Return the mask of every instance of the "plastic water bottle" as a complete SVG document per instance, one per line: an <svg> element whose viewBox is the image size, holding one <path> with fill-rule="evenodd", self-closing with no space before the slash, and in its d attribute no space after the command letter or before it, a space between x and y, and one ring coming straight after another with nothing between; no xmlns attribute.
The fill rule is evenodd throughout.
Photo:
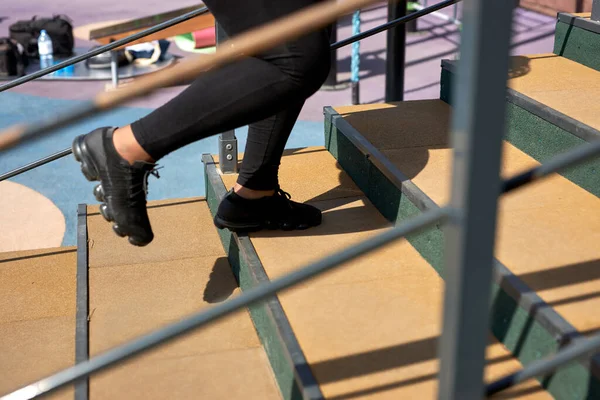
<svg viewBox="0 0 600 400"><path fill-rule="evenodd" d="M49 67L53 65L53 46L52 41L46 30L41 30L40 34L38 38L38 49L40 61L40 65L41 69Z"/></svg>

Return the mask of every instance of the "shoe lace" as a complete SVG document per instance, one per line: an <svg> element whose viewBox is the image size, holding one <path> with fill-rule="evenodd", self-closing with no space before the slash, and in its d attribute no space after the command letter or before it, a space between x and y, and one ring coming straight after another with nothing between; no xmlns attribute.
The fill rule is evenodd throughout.
<svg viewBox="0 0 600 400"><path fill-rule="evenodd" d="M162 167L153 167L153 168L145 172L143 183L143 189L145 194L147 195L148 193L148 179L151 174L153 176L160 180L160 174L159 176L158 170L164 168Z"/></svg>
<svg viewBox="0 0 600 400"><path fill-rule="evenodd" d="M291 201L291 196L290 194L279 187L278 187L275 192L280 198L284 199L285 203L287 204L289 208L293 208L293 204Z"/></svg>
<svg viewBox="0 0 600 400"><path fill-rule="evenodd" d="M146 169L140 169L132 170L129 176L131 190L128 202L130 206L134 206L140 202L144 202L148 193L148 180L151 175L159 179L160 177L158 170L164 167L157 167L157 165L148 163L148 165L153 167Z"/></svg>

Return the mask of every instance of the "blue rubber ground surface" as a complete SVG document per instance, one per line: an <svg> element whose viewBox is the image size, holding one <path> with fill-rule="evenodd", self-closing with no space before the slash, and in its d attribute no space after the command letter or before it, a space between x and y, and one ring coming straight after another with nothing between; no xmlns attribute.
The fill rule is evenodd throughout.
<svg viewBox="0 0 600 400"><path fill-rule="evenodd" d="M11 179L11 181L24 185L41 193L55 203L65 216L67 228L63 241L64 246L75 245L76 211L78 203L97 204L92 194L94 183L88 182L80 172L79 165L72 157L68 156ZM219 137L215 136L192 144L169 155L160 161L160 179L149 177L149 200L198 196L204 196L204 178L201 160L202 153L218 154L217 141ZM102 126L128 124L150 112L149 108L122 107L105 114L92 118L20 147L15 148L0 157L0 174L69 147L74 136ZM51 115L59 111L69 109L79 103L75 100L54 99L17 93L4 92L0 94L0 129L20 122ZM323 124L318 122L298 121L288 142L287 148L323 145ZM246 141L247 127L235 131L239 141L239 150L243 151Z"/></svg>

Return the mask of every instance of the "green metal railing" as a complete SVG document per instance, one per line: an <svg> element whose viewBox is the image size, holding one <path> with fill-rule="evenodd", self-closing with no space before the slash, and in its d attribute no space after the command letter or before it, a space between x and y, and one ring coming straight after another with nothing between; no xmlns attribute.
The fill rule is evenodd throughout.
<svg viewBox="0 0 600 400"><path fill-rule="evenodd" d="M548 373L572 360L590 356L600 348L600 335L576 341L549 359L535 362L515 374L511 374L484 387L483 373L489 325L489 305L497 203L499 196L576 164L600 155L600 141L592 142L569 151L537 167L506 180L500 180L501 145L504 132L506 82L513 3L493 0L464 0L464 27L461 38L461 56L457 73L452 129L452 143L454 151L453 179L451 200L448 206L428 211L359 244L338 252L289 274L244 292L239 296L124 344L6 395L1 400L32 399L56 390L189 333L238 310L266 299L329 270L339 267L352 260L429 226L442 222L446 229L444 323L440 347L441 362L438 399L464 400L479 399L486 393L492 394L528 379ZM483 25L476 21L489 21Z"/></svg>

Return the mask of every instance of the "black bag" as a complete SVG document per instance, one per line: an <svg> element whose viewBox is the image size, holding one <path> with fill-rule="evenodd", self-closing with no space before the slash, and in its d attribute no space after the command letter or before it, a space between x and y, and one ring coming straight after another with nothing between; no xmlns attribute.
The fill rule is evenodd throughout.
<svg viewBox="0 0 600 400"><path fill-rule="evenodd" d="M23 21L18 21L9 27L10 37L18 42L24 47L26 56L34 58L39 57L37 44L37 40L41 31L45 29L52 41L53 45L53 56L66 57L72 56L73 52L74 42L73 29L71 21L67 16L55 15L51 18L42 18L38 19L35 15L31 20Z"/></svg>
<svg viewBox="0 0 600 400"><path fill-rule="evenodd" d="M9 38L0 38L0 76L17 76L19 77L25 75L25 68L28 64L27 57L23 54L23 50L17 42Z"/></svg>

